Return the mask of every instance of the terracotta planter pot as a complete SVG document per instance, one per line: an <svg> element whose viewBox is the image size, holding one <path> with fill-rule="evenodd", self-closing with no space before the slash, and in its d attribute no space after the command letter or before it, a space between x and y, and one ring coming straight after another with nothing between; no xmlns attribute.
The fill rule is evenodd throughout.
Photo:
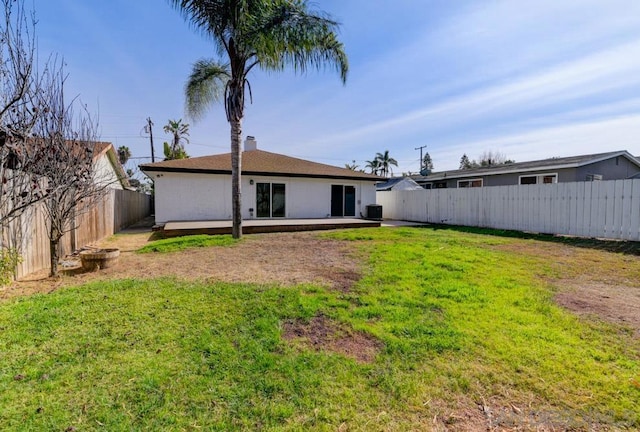
<svg viewBox="0 0 640 432"><path fill-rule="evenodd" d="M83 268L88 271L92 271L112 267L117 263L120 252L120 249L102 249L100 250L89 250L80 252L80 256Z"/></svg>

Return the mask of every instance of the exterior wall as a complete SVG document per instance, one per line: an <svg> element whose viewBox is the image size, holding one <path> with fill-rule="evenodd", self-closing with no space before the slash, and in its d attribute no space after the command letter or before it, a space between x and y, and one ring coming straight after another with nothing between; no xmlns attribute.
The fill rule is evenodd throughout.
<svg viewBox="0 0 640 432"><path fill-rule="evenodd" d="M231 175L199 175L183 173L168 173L152 173L155 184L155 211L156 223L165 223L169 221L200 220L225 220L231 218Z"/></svg>
<svg viewBox="0 0 640 432"><path fill-rule="evenodd" d="M97 159L94 164L94 181L100 185L107 185L111 189L117 189L122 190L124 189L111 162L106 153Z"/></svg>
<svg viewBox="0 0 640 432"><path fill-rule="evenodd" d="M520 176L529 176L545 174L558 174L558 183L576 181L575 176L575 169L571 168L572 169L546 169L535 171L518 173L489 176L484 176L485 181L484 186L499 186L518 185Z"/></svg>
<svg viewBox="0 0 640 432"><path fill-rule="evenodd" d="M232 218L231 201L231 175L224 175L162 172L150 174L155 182L155 205L156 223L165 223L171 221L206 220L228 220ZM257 183L285 183L285 210L286 218L324 218L331 216L331 185L341 185L354 186L356 190L356 217L366 213L366 206L376 203L375 181L299 178L268 176L255 176L243 175L242 180L242 219L256 219L256 191Z"/></svg>
<svg viewBox="0 0 640 432"><path fill-rule="evenodd" d="M611 180L626 179L640 172L640 168L636 165L632 163L625 157L619 156L620 157L610 159L581 167L576 170L576 176L575 181L585 181L588 174L599 174L603 176L602 180Z"/></svg>

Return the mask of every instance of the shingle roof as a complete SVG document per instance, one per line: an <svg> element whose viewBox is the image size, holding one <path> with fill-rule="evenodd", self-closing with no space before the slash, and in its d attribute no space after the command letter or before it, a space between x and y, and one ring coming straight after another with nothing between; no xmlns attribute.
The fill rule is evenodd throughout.
<svg viewBox="0 0 640 432"><path fill-rule="evenodd" d="M462 170L455 170L439 172L435 172L427 176L414 176L413 178L422 182L445 179L504 174L516 172L526 172L547 169L574 168L608 159L619 156L625 157L640 167L640 160L637 159L628 152L623 150L623 151L555 158L502 165L490 167L486 167Z"/></svg>
<svg viewBox="0 0 640 432"><path fill-rule="evenodd" d="M289 177L302 177L348 179L368 180L377 181L384 178L374 175L309 161L260 150L251 150L242 152L242 175L273 175ZM219 174L231 174L231 153L198 157L176 160L172 160L140 165L140 169L145 172L177 172Z"/></svg>
<svg viewBox="0 0 640 432"><path fill-rule="evenodd" d="M408 177L397 177L395 178L390 178L386 181L377 183L376 186L376 191L387 191L391 190L395 187L400 184L402 190L419 190L424 189L412 179Z"/></svg>

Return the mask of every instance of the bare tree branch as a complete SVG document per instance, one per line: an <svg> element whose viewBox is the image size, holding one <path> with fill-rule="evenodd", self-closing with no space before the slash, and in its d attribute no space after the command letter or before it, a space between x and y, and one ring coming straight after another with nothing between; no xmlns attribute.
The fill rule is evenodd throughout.
<svg viewBox="0 0 640 432"><path fill-rule="evenodd" d="M45 215L48 225L51 259L50 275L56 276L59 254L59 243L64 234L77 228L78 216L89 211L104 198L111 185L109 180L96 170L94 157L99 153L97 137L97 123L85 107L75 98L69 103L65 102L64 88L67 77L61 67L51 67L46 77L47 84L41 94L41 104L45 108L34 128L33 149L36 155L34 169L45 179L47 196L44 202ZM81 108L76 112L77 107Z"/></svg>

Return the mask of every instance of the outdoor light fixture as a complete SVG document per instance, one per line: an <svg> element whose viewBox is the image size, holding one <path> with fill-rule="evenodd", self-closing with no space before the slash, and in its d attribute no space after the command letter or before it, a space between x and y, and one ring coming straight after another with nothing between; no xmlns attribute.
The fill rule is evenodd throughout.
<svg viewBox="0 0 640 432"><path fill-rule="evenodd" d="M249 183L251 184L249 185L253 185L254 183L253 179L250 179Z"/></svg>

